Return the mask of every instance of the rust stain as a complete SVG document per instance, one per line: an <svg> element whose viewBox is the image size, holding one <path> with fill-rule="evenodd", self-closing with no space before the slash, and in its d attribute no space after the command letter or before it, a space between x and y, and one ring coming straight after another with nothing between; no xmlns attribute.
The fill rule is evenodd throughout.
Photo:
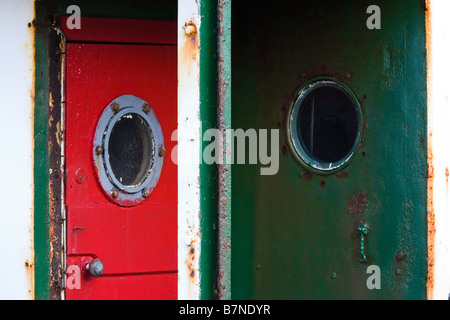
<svg viewBox="0 0 450 320"><path fill-rule="evenodd" d="M188 269L189 277L191 283L195 283L196 274L195 269L194 263L195 259L195 248L193 247L192 246L189 250L188 255L185 261L185 263Z"/></svg>
<svg viewBox="0 0 450 320"><path fill-rule="evenodd" d="M189 21L184 27L186 37L183 45L182 46L181 55L184 66L188 69L192 62L196 62L199 63L199 40L197 28L195 22Z"/></svg>
<svg viewBox="0 0 450 320"><path fill-rule="evenodd" d="M28 293L32 296L35 294L33 294L34 290L34 264L28 260L26 260L24 265L25 265L27 281L28 281L29 285Z"/></svg>
<svg viewBox="0 0 450 320"><path fill-rule="evenodd" d="M434 278L435 250L435 236L436 232L435 219L435 212L433 204L434 171L432 140L432 132L428 131L427 148L427 222L428 230L427 237L428 247L427 270L427 299L433 300ZM431 112L432 105L432 94L431 90L432 86L432 36L431 4L429 0L424 0L425 8L426 32L427 69L427 94L428 116L428 121L429 123L433 116ZM430 125L427 127L432 128Z"/></svg>
<svg viewBox="0 0 450 320"><path fill-rule="evenodd" d="M427 297L429 300L433 300L434 278L435 251L434 245L435 243L436 226L435 225L435 212L433 204L433 194L434 178L433 155L431 145L431 141L429 141L428 152L428 165L427 188L427 217L428 233L427 237L428 243L428 259L427 266L428 264L427 285Z"/></svg>
<svg viewBox="0 0 450 320"><path fill-rule="evenodd" d="M367 195L368 194L361 190L356 192L348 202L347 207L347 208L352 215L356 215L361 213L366 209L367 205Z"/></svg>
<svg viewBox="0 0 450 320"><path fill-rule="evenodd" d="M32 167L35 168L34 162L35 160L34 156L35 154L35 132L34 128L35 116L34 118L35 110L35 97L36 75L36 62L34 58L36 55L36 45L35 41L36 27L35 29L36 23L35 12L34 17L28 30L30 38L28 43L30 43L32 50L32 69L31 71L32 75L31 79L32 79L31 87L29 90L31 104L30 117L29 115L31 130L32 151L31 155ZM31 261L27 260L25 263L28 287L28 291L31 299L35 298L34 291L35 293L35 283L34 260L34 240L31 240L30 248L31 254ZM33 178L32 185L32 194L31 211L30 218L31 224L30 231L31 235L31 239L33 239L34 233L34 213L35 209L34 200L34 193L35 183Z"/></svg>
<svg viewBox="0 0 450 320"><path fill-rule="evenodd" d="M445 170L446 182L447 189L448 189L449 175L449 171L448 166Z"/></svg>
<svg viewBox="0 0 450 320"><path fill-rule="evenodd" d="M338 171L340 172L336 173L336 177L340 179L343 178L347 178L349 177L349 173L347 172Z"/></svg>
<svg viewBox="0 0 450 320"><path fill-rule="evenodd" d="M407 255L406 254L401 248L400 250L398 250L395 256L396 265L395 272L396 275L399 276L404 272L402 271L404 267L403 264L405 260Z"/></svg>
<svg viewBox="0 0 450 320"><path fill-rule="evenodd" d="M421 0L421 3L425 11L429 11L431 3L431 0Z"/></svg>
<svg viewBox="0 0 450 320"><path fill-rule="evenodd" d="M304 176L307 181L311 180L313 178L313 174L310 172L306 172Z"/></svg>

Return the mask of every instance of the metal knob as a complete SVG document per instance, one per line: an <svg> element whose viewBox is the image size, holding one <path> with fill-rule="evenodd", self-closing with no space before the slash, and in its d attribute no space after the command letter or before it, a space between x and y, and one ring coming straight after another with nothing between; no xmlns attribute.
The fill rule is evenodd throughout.
<svg viewBox="0 0 450 320"><path fill-rule="evenodd" d="M90 274L94 277L98 277L102 275L104 268L102 261L98 259L95 259L91 261L91 263L86 265L86 270L88 270Z"/></svg>

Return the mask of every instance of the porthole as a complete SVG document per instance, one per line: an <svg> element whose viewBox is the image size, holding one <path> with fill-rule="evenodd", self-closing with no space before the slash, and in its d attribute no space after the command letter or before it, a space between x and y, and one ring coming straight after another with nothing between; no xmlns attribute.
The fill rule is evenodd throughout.
<svg viewBox="0 0 450 320"><path fill-rule="evenodd" d="M335 172L346 166L354 155L360 143L361 133L362 115L358 100L348 87L330 78L321 78L309 82L300 89L289 111L287 129L291 150L300 163L313 172L325 174Z"/></svg>
<svg viewBox="0 0 450 320"><path fill-rule="evenodd" d="M115 203L124 206L134 206L148 198L158 182L162 168L164 154L158 151L164 148L163 134L157 117L150 105L145 101L133 95L124 95L119 97L106 106L97 124L92 151L93 162L96 170L98 180L106 196Z"/></svg>

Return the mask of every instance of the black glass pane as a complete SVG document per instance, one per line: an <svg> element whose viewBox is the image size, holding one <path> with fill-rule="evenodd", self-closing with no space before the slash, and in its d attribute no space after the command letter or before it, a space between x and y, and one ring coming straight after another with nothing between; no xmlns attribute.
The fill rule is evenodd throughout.
<svg viewBox="0 0 450 320"><path fill-rule="evenodd" d="M349 94L338 88L328 86L324 86L316 89L308 94L302 103L297 121L297 131L299 135L299 140L309 156L319 161L329 163L336 162L344 159L350 152L354 144L358 134L358 117L354 103Z"/></svg>
<svg viewBox="0 0 450 320"><path fill-rule="evenodd" d="M144 180L152 166L153 162L153 139L151 130L145 120L137 114L130 113L119 118L112 129L108 144L109 152L109 161L114 175L124 186L134 186L140 184Z"/></svg>

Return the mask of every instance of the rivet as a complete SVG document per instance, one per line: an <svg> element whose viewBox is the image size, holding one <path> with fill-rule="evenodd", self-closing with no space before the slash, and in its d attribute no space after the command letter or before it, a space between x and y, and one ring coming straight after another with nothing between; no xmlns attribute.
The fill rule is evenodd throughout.
<svg viewBox="0 0 450 320"><path fill-rule="evenodd" d="M104 150L102 146L96 146L95 151L96 155L99 155L103 154Z"/></svg>
<svg viewBox="0 0 450 320"><path fill-rule="evenodd" d="M338 278L337 277L337 273L336 272L332 272L331 274L331 278L334 279Z"/></svg>
<svg viewBox="0 0 450 320"><path fill-rule="evenodd" d="M399 250L396 255L395 258L397 262L399 262L405 259L406 258L406 254L403 250Z"/></svg>
<svg viewBox="0 0 450 320"><path fill-rule="evenodd" d="M151 108L149 104L145 104L142 106L142 110L146 113L147 113L147 114L151 112Z"/></svg>
<svg viewBox="0 0 450 320"><path fill-rule="evenodd" d="M142 191L142 197L144 198L148 198L148 197L150 194L149 190L146 188L145 187Z"/></svg>
<svg viewBox="0 0 450 320"><path fill-rule="evenodd" d="M192 37L196 35L197 31L195 25L191 24L187 24L189 25L186 25L185 30L186 35L189 35L187 36Z"/></svg>
<svg viewBox="0 0 450 320"><path fill-rule="evenodd" d="M115 113L119 111L120 107L118 103L114 102L113 104L112 102L111 109L114 113Z"/></svg>
<svg viewBox="0 0 450 320"><path fill-rule="evenodd" d="M119 195L119 191L115 189L114 188L111 192L111 196L113 199L117 199Z"/></svg>
<svg viewBox="0 0 450 320"><path fill-rule="evenodd" d="M158 151L159 156L161 156L161 157L165 155L166 151L165 147L163 146L159 146Z"/></svg>
<svg viewBox="0 0 450 320"><path fill-rule="evenodd" d="M86 180L86 176L84 170L80 169L77 169L76 173L75 174L75 179L78 184L82 184Z"/></svg>

